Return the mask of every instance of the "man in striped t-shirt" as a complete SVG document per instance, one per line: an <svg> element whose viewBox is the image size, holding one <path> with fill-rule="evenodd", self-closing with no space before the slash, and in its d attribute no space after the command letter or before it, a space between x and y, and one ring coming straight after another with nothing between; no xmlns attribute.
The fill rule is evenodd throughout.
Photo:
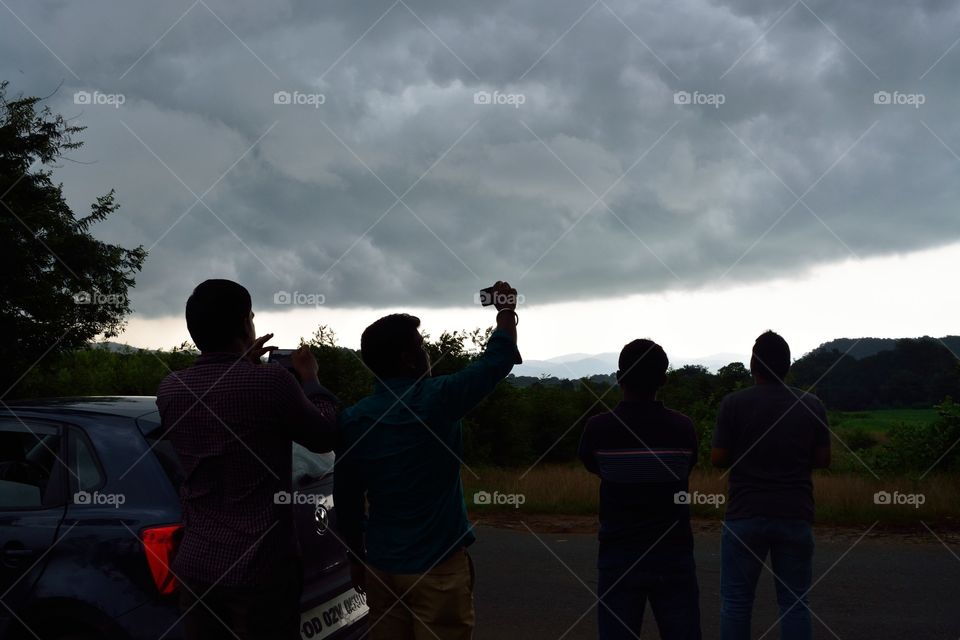
<svg viewBox="0 0 960 640"><path fill-rule="evenodd" d="M612 411L595 416L587 422L580 444L579 456L588 470L601 477L598 577L598 613L600 639L639 637L645 605L649 600L662 639L700 639L699 593L695 567L688 495L688 476L697 459L698 444L694 425L687 416L669 409L656 399L658 390L665 384L668 359L662 348L651 340L634 340L621 350L617 379L623 392L623 400Z"/></svg>

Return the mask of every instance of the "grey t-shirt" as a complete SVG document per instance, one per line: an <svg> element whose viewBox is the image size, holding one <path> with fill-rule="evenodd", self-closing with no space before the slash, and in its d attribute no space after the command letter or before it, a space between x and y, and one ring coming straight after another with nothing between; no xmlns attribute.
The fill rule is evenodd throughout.
<svg viewBox="0 0 960 640"><path fill-rule="evenodd" d="M813 521L814 505L811 475L815 449L830 446L830 435L825 407L816 396L781 384L761 384L729 395L722 401L713 438L713 447L728 449L732 462L729 481L729 500L725 518L730 520L762 516Z"/></svg>

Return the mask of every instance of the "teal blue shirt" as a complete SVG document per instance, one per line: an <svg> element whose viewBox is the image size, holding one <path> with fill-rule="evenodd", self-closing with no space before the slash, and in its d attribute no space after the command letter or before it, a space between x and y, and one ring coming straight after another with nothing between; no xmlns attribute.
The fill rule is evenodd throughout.
<svg viewBox="0 0 960 640"><path fill-rule="evenodd" d="M374 392L340 414L334 478L334 499L338 529L352 551L383 572L403 574L425 573L459 547L468 546L476 539L467 518L460 472L463 453L461 418L494 389L520 359L514 340L503 330L494 331L483 353L471 364L455 374L419 379L389 379L375 382ZM365 519L364 499L369 503Z"/></svg>

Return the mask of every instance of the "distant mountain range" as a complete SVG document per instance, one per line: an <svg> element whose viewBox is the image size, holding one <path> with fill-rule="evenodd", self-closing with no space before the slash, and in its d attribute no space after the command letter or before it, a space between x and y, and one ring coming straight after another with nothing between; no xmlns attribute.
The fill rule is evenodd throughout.
<svg viewBox="0 0 960 640"><path fill-rule="evenodd" d="M595 375L605 375L614 373L618 368L619 352L608 352L597 354L586 354L580 353L563 355L545 360L525 360L523 364L514 366L512 372L515 376L552 377L563 379L578 379ZM733 362L746 362L744 354L721 353L697 358L683 358L671 359L671 367L678 368L689 365L700 365L714 371Z"/></svg>

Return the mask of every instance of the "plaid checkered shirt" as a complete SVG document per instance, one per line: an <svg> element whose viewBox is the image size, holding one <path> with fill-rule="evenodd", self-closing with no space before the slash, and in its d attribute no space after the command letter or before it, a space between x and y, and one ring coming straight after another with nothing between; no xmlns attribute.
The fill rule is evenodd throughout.
<svg viewBox="0 0 960 640"><path fill-rule="evenodd" d="M336 424L335 407L321 386L315 383L300 387L293 375L280 366L254 363L232 353L201 354L192 367L167 375L157 391L157 402L165 435L172 443L186 474L180 492L185 529L172 569L181 579L197 585L254 586L273 583L299 556L291 504L278 504L275 493L292 491L292 442L297 442L315 452L330 451L334 445Z"/></svg>

